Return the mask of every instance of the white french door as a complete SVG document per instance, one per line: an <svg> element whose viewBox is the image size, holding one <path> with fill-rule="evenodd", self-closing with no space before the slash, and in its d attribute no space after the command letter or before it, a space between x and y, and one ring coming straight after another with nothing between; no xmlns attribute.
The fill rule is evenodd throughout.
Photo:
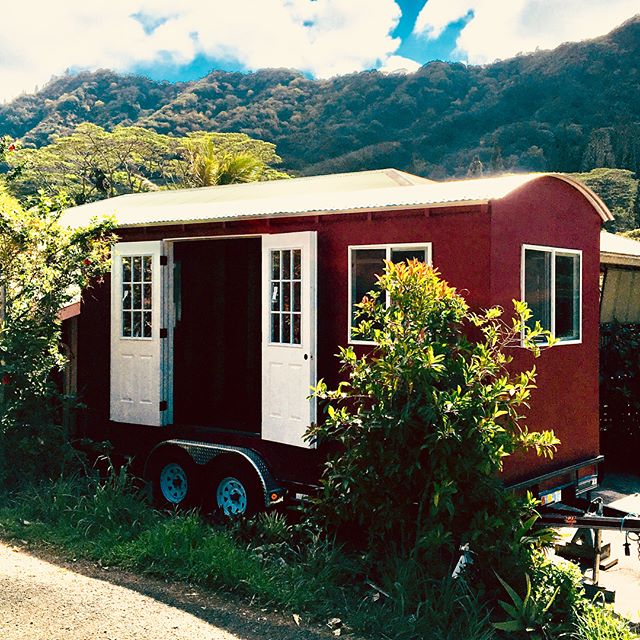
<svg viewBox="0 0 640 640"><path fill-rule="evenodd" d="M262 439L303 447L310 447L302 438L310 424L316 420L316 401L308 399L310 387L316 383L316 232L297 232L262 236Z"/></svg>
<svg viewBox="0 0 640 640"><path fill-rule="evenodd" d="M112 251L111 304L110 419L117 422L155 426L161 426L171 422L171 409L169 399L164 397L167 387L165 377L166 339L164 291L166 285L163 270L168 269L162 265L163 241L144 242L126 242L116 244Z"/></svg>

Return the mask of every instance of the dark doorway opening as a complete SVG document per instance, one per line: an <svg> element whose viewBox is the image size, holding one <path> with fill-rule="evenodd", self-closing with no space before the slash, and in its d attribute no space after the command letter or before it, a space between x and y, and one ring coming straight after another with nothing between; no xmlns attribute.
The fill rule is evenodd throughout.
<svg viewBox="0 0 640 640"><path fill-rule="evenodd" d="M261 243L260 238L244 238L181 242L174 244L174 279L176 318L174 341L174 422L180 424L230 429L260 433L261 399Z"/></svg>

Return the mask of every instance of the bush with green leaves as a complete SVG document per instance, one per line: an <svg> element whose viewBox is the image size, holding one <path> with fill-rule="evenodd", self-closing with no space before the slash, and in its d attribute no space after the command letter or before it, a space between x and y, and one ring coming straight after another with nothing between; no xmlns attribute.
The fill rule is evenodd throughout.
<svg viewBox="0 0 640 640"><path fill-rule="evenodd" d="M312 515L332 532L377 556L413 557L430 567L433 578L450 572L461 544L468 543L479 559L475 566L486 566L486 559L504 563L524 550L513 530L522 512L522 503L503 489L499 475L506 456L530 450L551 457L559 441L551 431L535 432L526 427L523 416L535 385L535 370L513 371L509 349L524 347L539 356L541 341L554 342L538 325L529 328L530 312L524 303L514 301L514 315L509 321L498 307L474 314L460 294L439 277L437 270L417 261L398 264L386 263L385 273L378 278L378 287L359 304L357 335L374 341L371 351L359 357L352 347L339 349L345 380L332 392L322 380L313 393L325 405L326 419L309 430L307 437L335 446L325 465L320 492L311 505Z"/></svg>
<svg viewBox="0 0 640 640"><path fill-rule="evenodd" d="M73 300L95 278L108 269L112 238L110 221L88 223L84 228L68 229L59 220L66 200L39 198L26 208L2 191L0 184L0 290L2 294L2 311L0 323L0 482L6 483L41 475L53 475L64 465L66 437L60 419L60 404L51 373L64 367L64 359L60 343L61 323L58 317L59 311Z"/></svg>

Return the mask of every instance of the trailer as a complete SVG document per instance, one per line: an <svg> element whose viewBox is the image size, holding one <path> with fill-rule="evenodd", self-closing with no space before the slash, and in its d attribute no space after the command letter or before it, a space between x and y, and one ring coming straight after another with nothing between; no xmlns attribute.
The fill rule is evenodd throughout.
<svg viewBox="0 0 640 640"><path fill-rule="evenodd" d="M115 215L119 240L114 247L112 273L83 294L80 312L68 317L65 329L76 355L72 379L85 406L79 428L84 435L112 442L117 451L141 459L157 500L168 505L203 505L231 514L254 512L288 497L303 496L317 483L326 453L303 438L308 426L321 418L308 390L322 377L334 386L339 380L337 347L350 344L361 354L372 345L353 338L354 306L373 287L386 259L400 262L413 257L433 264L475 309L498 305L511 309L513 299L526 299L537 319L560 339L538 362L538 387L527 419L530 429L553 429L563 443L553 461L528 456L510 460L503 473L506 484L535 491L546 504L587 492L596 485L600 457L598 426L598 355L599 237L602 223L613 218L607 208L587 187L562 174L525 174L438 183L392 169L275 181L128 195L69 209L62 220L70 226L81 225L94 216ZM533 364L530 352L516 348L513 366L524 368Z"/></svg>

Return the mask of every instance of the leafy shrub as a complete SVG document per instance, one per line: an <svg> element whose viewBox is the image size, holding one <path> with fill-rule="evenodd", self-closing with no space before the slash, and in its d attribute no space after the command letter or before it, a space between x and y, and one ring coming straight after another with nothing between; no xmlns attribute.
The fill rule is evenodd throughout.
<svg viewBox="0 0 640 640"><path fill-rule="evenodd" d="M532 585L533 599L540 603L548 603L553 596L553 603L550 609L551 621L554 625L566 624L572 620L575 614L586 602L582 585L582 575L578 566L571 562L552 562L542 553L538 552L533 555L529 569Z"/></svg>
<svg viewBox="0 0 640 640"><path fill-rule="evenodd" d="M321 481L321 492L312 505L312 516L340 537L368 550L376 557L398 554L401 558L414 557L429 565L432 579L447 574L461 544L468 543L481 557L476 566L489 566L492 561L504 563L520 553L519 542L513 540L514 523L519 518L522 504L503 490L499 477L504 457L518 451L533 449L540 455L552 455L558 441L551 432L529 432L523 422L522 412L535 385L535 370L512 373L506 348L522 341L536 356L540 350L536 343L545 332L526 326L531 314L523 303L516 303L513 320L504 320L502 310L495 307L481 314L472 313L463 298L440 278L435 270L417 261L400 264L387 263L385 273L378 280L378 288L360 303L359 335L374 339L374 351L359 357L351 347L339 349L346 380L333 392L321 380L314 394L327 405L325 422L310 429L307 437L338 444L338 451L328 458Z"/></svg>
<svg viewBox="0 0 640 640"><path fill-rule="evenodd" d="M108 269L111 243L110 222L90 223L84 228L68 229L60 223L61 210L65 203L64 199L47 200L41 198L25 210L13 199L3 193L0 184L0 289L3 293L3 313L0 326L0 482L14 484L54 475L64 469L74 459L62 421L62 404L50 374L63 368L64 360L60 347L60 323L57 313L96 277Z"/></svg>

